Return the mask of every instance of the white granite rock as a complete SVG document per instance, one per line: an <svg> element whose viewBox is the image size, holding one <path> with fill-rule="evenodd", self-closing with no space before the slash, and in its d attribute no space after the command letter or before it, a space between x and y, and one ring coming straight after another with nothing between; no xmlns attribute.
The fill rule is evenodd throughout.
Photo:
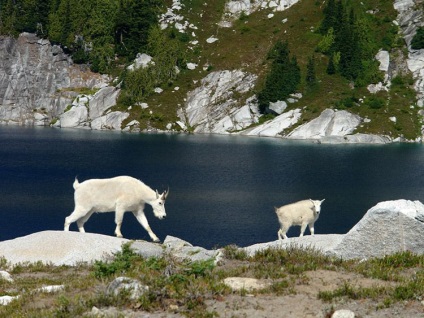
<svg viewBox="0 0 424 318"><path fill-rule="evenodd" d="M282 114L267 122L263 124L250 129L244 131L240 133L243 135L257 136L264 137L281 137L284 130L292 126L297 123L301 116L301 109L295 109Z"/></svg>
<svg viewBox="0 0 424 318"><path fill-rule="evenodd" d="M388 72L389 68L390 61L390 57L389 52L384 50L381 50L377 53L376 58L380 64L379 68L381 71Z"/></svg>
<svg viewBox="0 0 424 318"><path fill-rule="evenodd" d="M268 108L274 112L279 115L283 113L287 107L287 103L284 101L278 101L276 102L270 102Z"/></svg>
<svg viewBox="0 0 424 318"><path fill-rule="evenodd" d="M326 136L344 136L352 133L361 122L361 118L357 115L348 112L343 110L341 111L335 111L331 109L325 109L318 118L316 118L309 122L298 127L285 137L292 139L320 139Z"/></svg>
<svg viewBox="0 0 424 318"><path fill-rule="evenodd" d="M13 282L14 281L11 275L7 272L2 270L1 272L0 270L0 279L1 279L5 280L9 282Z"/></svg>
<svg viewBox="0 0 424 318"><path fill-rule="evenodd" d="M368 144L384 144L392 142L392 139L386 136L375 135L371 134L365 134L359 133L357 134L341 136L326 136L318 140L322 143L329 144L352 143L361 144L359 143Z"/></svg>
<svg viewBox="0 0 424 318"><path fill-rule="evenodd" d="M123 291L127 291L129 294L129 298L134 300L137 299L149 291L149 287L140 283L138 280L126 277L121 276L114 279L107 287L106 292L109 295L117 296Z"/></svg>
<svg viewBox="0 0 424 318"><path fill-rule="evenodd" d="M257 252L265 250L269 248L289 248L294 246L302 248L307 248L317 250L323 253L331 253L336 246L341 242L344 236L343 234L315 234L314 236L308 235L301 237L291 237L287 239L255 244L241 249L246 252L248 256L254 256ZM275 232L275 236L277 239L277 232Z"/></svg>
<svg viewBox="0 0 424 318"><path fill-rule="evenodd" d="M166 252L171 254L175 257L182 260L188 259L191 261L204 261L212 259L216 259L219 253L219 250L208 250L202 247L193 246L192 244L181 239L168 235L165 239L163 243L166 249Z"/></svg>
<svg viewBox="0 0 424 318"><path fill-rule="evenodd" d="M135 60L134 59L134 63L128 66L127 69L131 71L137 70L137 69L141 67L144 68L148 66L149 64L153 62L152 59L152 57L144 53L140 54L141 53L138 53Z"/></svg>
<svg viewBox="0 0 424 318"><path fill-rule="evenodd" d="M129 240L104 235L89 233L81 233L72 231L68 232L60 231L43 231L14 239L0 242L0 256L5 257L7 261L13 265L20 263L41 261L46 264L51 262L54 265L75 265L79 262L86 262L90 263L95 260L101 260L106 256L121 250L121 245Z"/></svg>
<svg viewBox="0 0 424 318"><path fill-rule="evenodd" d="M89 102L89 115L92 120L102 116L106 110L115 105L120 92L120 89L110 86L108 86L103 88L96 92Z"/></svg>
<svg viewBox="0 0 424 318"><path fill-rule="evenodd" d="M91 122L91 129L96 130L108 129L109 130L121 130L122 123L129 115L128 113L117 111L106 114L107 115L103 116L95 119Z"/></svg>
<svg viewBox="0 0 424 318"><path fill-rule="evenodd" d="M178 116L185 126L195 127L194 132L201 133L226 133L249 125L246 121L246 110L236 106L237 101L231 98L237 93L245 93L252 89L256 80L257 76L238 70L230 71L212 72L202 79L199 87L187 94L187 99L185 105L178 112ZM255 122L255 114L251 115L251 123Z"/></svg>
<svg viewBox="0 0 424 318"><path fill-rule="evenodd" d="M0 305L7 305L14 300L18 299L21 296L17 295L19 296L10 296L6 295L4 296L0 296Z"/></svg>
<svg viewBox="0 0 424 318"><path fill-rule="evenodd" d="M424 242L422 238L424 237L424 206L420 201L398 200L381 202L369 209L363 218L345 235L340 243L335 247L333 252L344 259L380 257L398 252L409 251L419 254L424 254Z"/></svg>
<svg viewBox="0 0 424 318"><path fill-rule="evenodd" d="M228 277L223 280L223 283L235 291L242 291L240 290L250 291L263 289L271 285L271 282L265 282L265 281L253 278L243 277Z"/></svg>
<svg viewBox="0 0 424 318"><path fill-rule="evenodd" d="M88 112L87 107L80 105L77 106L74 106L68 111L64 113L60 116L60 127L63 128L73 128L81 126L88 121Z"/></svg>
<svg viewBox="0 0 424 318"><path fill-rule="evenodd" d="M355 313L353 311L346 309L339 309L341 310L336 310L331 316L331 318L355 318Z"/></svg>

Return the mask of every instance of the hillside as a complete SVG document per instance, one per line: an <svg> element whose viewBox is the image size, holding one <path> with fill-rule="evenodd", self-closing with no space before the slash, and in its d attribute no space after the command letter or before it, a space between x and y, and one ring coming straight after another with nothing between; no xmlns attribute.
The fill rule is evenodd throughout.
<svg viewBox="0 0 424 318"><path fill-rule="evenodd" d="M354 133L353 142L377 142L365 136L384 136L386 141L422 141L422 127L421 50L410 49L422 19L422 7L418 1L395 1L372 0L357 1L287 0L226 1L168 0L163 3L156 1L158 15L149 32L138 33L140 43L129 42L139 54L134 65L133 55L123 51L124 42L104 43L109 37L100 32L121 32L123 37L134 16L125 19L123 8L114 18L115 27L99 30L90 28L97 14L107 12L102 18L107 21L118 1L110 0L106 11L94 6L85 28L78 26L79 16L73 23L74 32L61 37L52 15L61 13L63 1L59 1L57 12L49 11L48 38L39 40L23 32L16 41L6 36L0 43L0 53L5 61L1 68L6 75L0 79L0 122L7 124L34 125L132 131L182 131L208 133L234 133L302 139L318 139L324 136L337 137L341 142ZM95 47L81 58L83 36ZM318 129L314 131L304 125L312 121ZM98 70L103 68L102 77L87 70ZM293 66L293 71L286 71L284 62ZM280 53L287 54L281 62ZM0 30L6 30L4 20ZM102 55L114 53L114 58ZM89 64L75 64L76 60ZM139 68L136 63L147 63Z"/></svg>
<svg viewBox="0 0 424 318"><path fill-rule="evenodd" d="M189 56L188 61L198 64L197 70L184 70L170 87L164 87L164 92L147 98L146 102L153 108L157 107L163 115L162 121L154 124L161 128L161 124L176 120L175 115L179 106L184 105L187 92L196 88L196 83L212 71L229 70L240 70L257 75L257 80L253 89L253 93L260 91L264 84L264 80L270 69L270 64L267 55L272 46L279 40L288 42L290 51L297 59L301 72L301 82L298 91L303 97L295 104L289 104L286 111L297 108L304 109L299 124L315 119L325 108L344 109L370 120L362 124L355 132L396 136L402 135L409 139L413 139L420 135L420 124L416 106L413 110L410 105L416 105L416 94L413 88L412 74L405 69L407 47L399 33L390 50L391 54L396 56L397 64L391 66L394 71L391 75L395 79L390 90L371 94L365 86L358 87L339 74L331 75L327 74L328 56L316 51L317 45L323 36L316 32L319 28L323 18L324 1L303 0L280 12L269 9L262 9L251 13L233 17L232 26L226 28L218 26L223 19L225 8L225 1L210 1L206 3L199 1L182 1L184 4L179 14L198 27L194 32L199 43ZM393 27L397 13L390 1L363 1L359 12L373 12L374 27L378 28L377 35L382 37L385 32ZM316 75L318 83L314 90L308 90L305 83L308 59L315 56ZM384 101L384 106L380 108L349 101L376 99ZM253 94L250 91L237 97L240 105ZM127 120L140 119L140 113L133 111ZM210 45L205 41L209 36L219 39ZM392 122L389 118L396 115L396 123ZM173 87L180 87L177 92Z"/></svg>

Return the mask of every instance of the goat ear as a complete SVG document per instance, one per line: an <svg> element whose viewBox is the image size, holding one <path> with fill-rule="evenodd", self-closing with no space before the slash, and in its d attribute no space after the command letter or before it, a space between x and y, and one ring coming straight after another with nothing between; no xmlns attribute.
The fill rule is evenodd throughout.
<svg viewBox="0 0 424 318"><path fill-rule="evenodd" d="M160 198L159 197L159 194L157 190L156 191L156 199Z"/></svg>
<svg viewBox="0 0 424 318"><path fill-rule="evenodd" d="M324 199L320 201L320 205L321 204L326 200Z"/></svg>

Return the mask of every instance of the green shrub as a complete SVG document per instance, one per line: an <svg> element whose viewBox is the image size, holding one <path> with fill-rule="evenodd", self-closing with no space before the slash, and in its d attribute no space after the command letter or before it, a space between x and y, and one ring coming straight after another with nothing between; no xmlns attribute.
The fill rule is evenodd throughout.
<svg viewBox="0 0 424 318"><path fill-rule="evenodd" d="M140 257L130 248L130 243L126 243L122 245L122 250L114 254L114 258L112 262L95 261L93 268L94 268L94 276L97 278L107 277L112 275L116 273L120 273L129 270L132 264L132 260L136 257Z"/></svg>
<svg viewBox="0 0 424 318"><path fill-rule="evenodd" d="M385 106L385 100L382 98L375 96L371 96L365 100L364 104L368 106L369 108L374 109L380 109Z"/></svg>
<svg viewBox="0 0 424 318"><path fill-rule="evenodd" d="M417 31L411 42L411 48L417 50L424 48L424 27L419 27L417 30Z"/></svg>

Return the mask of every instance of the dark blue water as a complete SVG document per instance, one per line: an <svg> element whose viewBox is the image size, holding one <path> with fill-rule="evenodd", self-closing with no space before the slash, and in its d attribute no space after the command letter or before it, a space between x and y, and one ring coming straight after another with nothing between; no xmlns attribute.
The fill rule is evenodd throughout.
<svg viewBox="0 0 424 318"><path fill-rule="evenodd" d="M209 248L235 244L243 246L277 239L278 222L273 207L304 199L326 199L322 206L322 213L315 226L316 234L345 233L360 220L367 210L380 201L400 199L420 200L424 203L424 146L416 144L368 145L320 145L307 142L290 142L279 139L205 135L129 134L122 133L0 126L0 242L44 230L62 230L65 217L73 211L73 182L76 175L82 181L91 178L105 178L120 175L129 175L140 179L153 188L161 192L169 186L171 191L166 204L168 218L160 221L153 216L150 206L146 206L146 215L154 232L163 240L168 235L176 236L197 245ZM85 226L85 231L113 235L115 226L113 213L93 214ZM121 231L126 238L150 240L148 235L131 213L126 213ZM300 227L293 227L288 233L289 237L298 235ZM76 224L71 224L71 230L76 231Z"/></svg>

